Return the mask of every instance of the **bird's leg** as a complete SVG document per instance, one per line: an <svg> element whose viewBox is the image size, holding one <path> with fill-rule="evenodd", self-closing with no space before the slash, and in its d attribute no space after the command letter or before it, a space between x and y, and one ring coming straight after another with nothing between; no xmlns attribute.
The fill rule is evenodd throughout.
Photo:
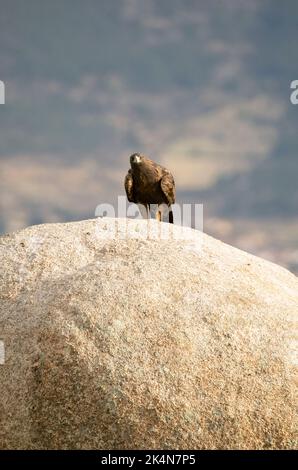
<svg viewBox="0 0 298 470"><path fill-rule="evenodd" d="M169 216L169 223L173 224L174 223L173 212L171 208L171 207L170 205Z"/></svg>
<svg viewBox="0 0 298 470"><path fill-rule="evenodd" d="M147 226L147 239L150 239L150 204L146 204L145 206L146 210Z"/></svg>
<svg viewBox="0 0 298 470"><path fill-rule="evenodd" d="M156 220L161 221L163 217L164 221L165 219L168 215L169 219L169 223L173 223L173 213L171 207L172 206L169 206L164 203L163 203L159 205L156 213Z"/></svg>
<svg viewBox="0 0 298 470"><path fill-rule="evenodd" d="M138 204L139 209L143 219L149 219L148 205Z"/></svg>
<svg viewBox="0 0 298 470"><path fill-rule="evenodd" d="M160 223L161 222L161 218L162 214L161 207L162 206L158 205L156 213L156 221L157 219Z"/></svg>

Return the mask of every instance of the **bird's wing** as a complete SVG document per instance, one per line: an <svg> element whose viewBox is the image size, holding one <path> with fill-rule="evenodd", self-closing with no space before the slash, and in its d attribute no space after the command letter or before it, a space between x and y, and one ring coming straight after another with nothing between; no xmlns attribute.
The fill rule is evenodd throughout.
<svg viewBox="0 0 298 470"><path fill-rule="evenodd" d="M125 182L124 183L125 189L127 196L129 202L134 202L133 197L133 177L131 171L132 170L129 170L125 178Z"/></svg>
<svg viewBox="0 0 298 470"><path fill-rule="evenodd" d="M169 204L174 204L175 202L175 184L173 176L168 172L166 172L162 177L160 184L161 184L161 188L163 192L167 198Z"/></svg>

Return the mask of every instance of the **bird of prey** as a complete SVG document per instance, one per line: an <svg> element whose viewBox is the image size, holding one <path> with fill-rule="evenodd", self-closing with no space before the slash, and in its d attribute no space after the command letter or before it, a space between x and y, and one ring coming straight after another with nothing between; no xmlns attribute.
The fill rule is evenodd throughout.
<svg viewBox="0 0 298 470"><path fill-rule="evenodd" d="M124 184L127 196L129 202L145 206L147 219L150 208L150 204L158 204L156 215L157 220L161 221L162 206L166 206L169 211L169 222L173 224L173 213L171 207L171 205L175 203L175 183L172 174L164 167L156 163L152 160L138 153L135 153L130 156L130 168L125 178L125 182Z"/></svg>

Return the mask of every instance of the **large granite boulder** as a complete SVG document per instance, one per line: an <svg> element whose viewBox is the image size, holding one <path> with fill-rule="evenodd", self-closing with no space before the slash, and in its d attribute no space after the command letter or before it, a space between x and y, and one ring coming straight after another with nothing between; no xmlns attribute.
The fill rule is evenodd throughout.
<svg viewBox="0 0 298 470"><path fill-rule="evenodd" d="M293 448L297 446L297 426L295 377L297 362L295 355L295 332L298 309L298 279L285 269L236 249L194 230L171 226L169 236L159 238L161 229L168 229L170 225L151 221L106 218L75 223L36 226L0 238L0 339L5 350L5 361L0 367L0 448L5 449L151 449L242 449Z"/></svg>

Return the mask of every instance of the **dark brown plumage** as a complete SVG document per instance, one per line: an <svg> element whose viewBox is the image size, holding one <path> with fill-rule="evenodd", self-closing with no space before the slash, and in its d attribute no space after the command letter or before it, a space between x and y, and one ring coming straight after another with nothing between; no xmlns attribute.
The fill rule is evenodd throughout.
<svg viewBox="0 0 298 470"><path fill-rule="evenodd" d="M136 153L130 156L130 162L131 168L126 175L124 184L128 200L131 202L145 206L148 217L148 209L150 209L150 204L156 204L160 206L164 204L170 209L169 214L169 222L173 224L173 213L170 206L175 203L175 183L172 174L164 167L156 163L152 160L138 153ZM156 216L158 220L161 220L161 209L159 206L158 208Z"/></svg>

